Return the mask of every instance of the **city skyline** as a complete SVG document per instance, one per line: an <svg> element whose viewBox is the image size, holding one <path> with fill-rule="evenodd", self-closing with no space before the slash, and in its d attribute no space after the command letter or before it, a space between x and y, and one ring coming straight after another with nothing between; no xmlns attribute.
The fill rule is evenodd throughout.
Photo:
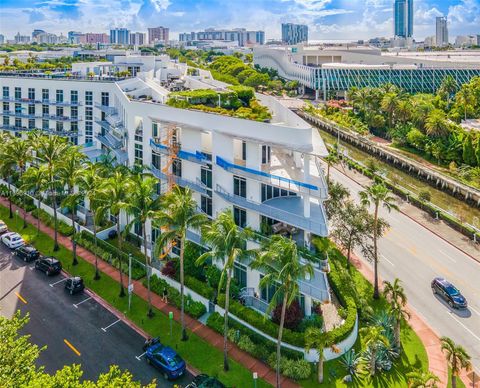
<svg viewBox="0 0 480 388"><path fill-rule="evenodd" d="M281 22L308 24L310 40L363 39L379 36L390 37L394 35L393 26L393 0L348 0L254 0L224 2L201 0L194 3L190 1L162 0L136 0L108 1L100 3L89 0L67 0L60 2L56 0L40 1L36 3L24 0L4 0L1 6L0 33L12 38L17 32L30 35L33 29L42 29L49 32L66 34L70 30L89 32L106 32L115 27L124 27L137 31L146 31L148 27L163 25L170 28L170 39L178 39L179 32L209 28L233 28L240 27L265 30L267 39L275 39L281 37ZM448 16L450 36L478 33L480 22L480 0L415 0L414 5L414 38L420 40L435 33L435 17L440 16Z"/></svg>

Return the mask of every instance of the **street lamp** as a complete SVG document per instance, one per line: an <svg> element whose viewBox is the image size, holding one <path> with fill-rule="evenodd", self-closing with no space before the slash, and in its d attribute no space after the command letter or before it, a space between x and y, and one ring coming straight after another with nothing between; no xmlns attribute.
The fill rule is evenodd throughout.
<svg viewBox="0 0 480 388"><path fill-rule="evenodd" d="M254 384L254 388L257 388L257 384L258 374L257 372L253 372L253 378Z"/></svg>

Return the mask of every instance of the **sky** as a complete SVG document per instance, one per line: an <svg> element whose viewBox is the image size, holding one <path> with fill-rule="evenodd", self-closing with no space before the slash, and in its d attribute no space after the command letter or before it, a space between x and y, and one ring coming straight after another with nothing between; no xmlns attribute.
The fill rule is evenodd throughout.
<svg viewBox="0 0 480 388"><path fill-rule="evenodd" d="M147 27L164 26L170 28L170 39L178 39L178 33L202 30L206 28L229 28L242 27L255 30L265 30L267 39L280 38L280 23L285 22L303 23L309 25L309 36L311 40L350 40L365 39L380 36L391 37L393 33L393 0L0 0L0 33L11 39L18 32L29 36L34 29L42 29L48 32L66 34L72 30L86 32L106 32L113 27L126 27L134 31L146 31ZM480 34L480 0L414 0L414 38L420 40L435 33L435 16L447 16L449 21L449 32L451 41L456 35Z"/></svg>

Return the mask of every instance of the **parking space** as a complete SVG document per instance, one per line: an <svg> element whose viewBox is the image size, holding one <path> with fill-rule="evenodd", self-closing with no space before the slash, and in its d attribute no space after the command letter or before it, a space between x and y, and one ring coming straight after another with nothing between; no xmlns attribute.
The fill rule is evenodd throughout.
<svg viewBox="0 0 480 388"><path fill-rule="evenodd" d="M40 354L39 362L49 374L69 364L81 363L85 379L96 379L100 373L107 371L112 364L118 365L123 369L128 369L141 383L147 383L156 378L159 387L172 387L176 384L186 386L193 378L188 372L180 379L173 382L164 380L160 372L146 363L142 348L145 338L96 301L94 295L87 291L71 295L64 289L66 279L63 274L49 277L34 268L34 263L26 263L11 254L9 249L0 243L0 314L10 316L19 308L23 313L30 312L30 320L23 332L30 334L32 342L40 346L46 345L47 349Z"/></svg>

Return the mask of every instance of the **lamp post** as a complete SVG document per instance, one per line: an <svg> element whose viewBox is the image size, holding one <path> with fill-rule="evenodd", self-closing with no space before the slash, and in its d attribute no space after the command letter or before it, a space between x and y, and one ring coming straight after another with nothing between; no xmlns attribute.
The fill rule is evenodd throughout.
<svg viewBox="0 0 480 388"><path fill-rule="evenodd" d="M131 282L131 272L132 256L130 253L128 256L128 310L130 313L131 301L131 296L133 292L133 285Z"/></svg>
<svg viewBox="0 0 480 388"><path fill-rule="evenodd" d="M257 384L258 374L257 372L253 372L253 378L254 384L254 388L257 388Z"/></svg>

